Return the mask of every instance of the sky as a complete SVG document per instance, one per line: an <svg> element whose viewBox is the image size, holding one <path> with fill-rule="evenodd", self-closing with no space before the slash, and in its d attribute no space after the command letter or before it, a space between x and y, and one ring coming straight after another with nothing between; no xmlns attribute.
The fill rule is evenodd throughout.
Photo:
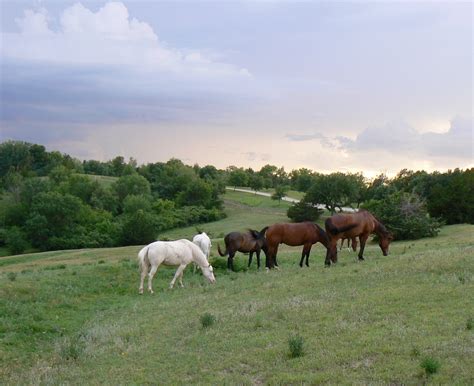
<svg viewBox="0 0 474 386"><path fill-rule="evenodd" d="M213 165L222 168L232 165L258 169L266 164L284 166L287 171L304 167L320 172L362 172L369 177L381 173L392 175L404 168L429 171L473 167L473 6L471 2L391 2L199 1L76 1L0 0L1 19L0 62L0 140L20 140L45 145L48 150L58 150L81 159L107 160L119 155L136 158L139 163L162 162L174 157L188 164Z"/></svg>

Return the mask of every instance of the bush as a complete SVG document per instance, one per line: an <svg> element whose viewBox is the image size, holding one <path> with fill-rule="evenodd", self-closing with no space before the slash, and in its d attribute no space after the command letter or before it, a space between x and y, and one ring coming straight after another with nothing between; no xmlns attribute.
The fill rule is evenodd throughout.
<svg viewBox="0 0 474 386"><path fill-rule="evenodd" d="M136 213L129 215L124 215L122 218L122 226L121 241L122 245L134 245L147 244L155 240L158 232L157 222L155 216L142 210L138 210Z"/></svg>
<svg viewBox="0 0 474 386"><path fill-rule="evenodd" d="M289 347L289 355L292 359L293 358L299 357L304 355L303 347L304 339L300 335L296 335L291 337L290 337L288 341Z"/></svg>
<svg viewBox="0 0 474 386"><path fill-rule="evenodd" d="M362 206L368 210L378 218L393 234L395 238L399 240L406 239L416 239L424 237L432 237L438 234L442 223L437 219L431 218L427 211L425 203L419 196L413 193L395 192L380 200L371 200Z"/></svg>
<svg viewBox="0 0 474 386"><path fill-rule="evenodd" d="M288 209L287 215L292 221L297 222L310 221L315 222L319 218L323 211L312 205L303 201L295 204Z"/></svg>
<svg viewBox="0 0 474 386"><path fill-rule="evenodd" d="M205 313L200 317L200 321L203 328L207 328L211 326L215 323L216 319L215 316L209 313Z"/></svg>
<svg viewBox="0 0 474 386"><path fill-rule="evenodd" d="M4 237L5 239L5 243L9 252L13 255L19 254L23 252L27 249L29 245L25 235L23 231L19 227L15 226L6 230Z"/></svg>
<svg viewBox="0 0 474 386"><path fill-rule="evenodd" d="M438 371L440 367L440 363L435 359L431 357L427 357L425 358L424 358L420 365L425 371L427 375L431 375L437 372L439 372Z"/></svg>

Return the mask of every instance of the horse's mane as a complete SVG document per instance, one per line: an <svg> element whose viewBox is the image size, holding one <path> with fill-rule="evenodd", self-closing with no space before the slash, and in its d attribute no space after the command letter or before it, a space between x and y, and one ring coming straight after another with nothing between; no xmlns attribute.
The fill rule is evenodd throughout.
<svg viewBox="0 0 474 386"><path fill-rule="evenodd" d="M385 224L381 223L374 215L374 217L376 221L376 228L377 232L381 233L384 237L386 237L390 236L390 233L384 225Z"/></svg>
<svg viewBox="0 0 474 386"><path fill-rule="evenodd" d="M322 237L324 241L323 245L327 246L328 242L329 244L329 239L325 230L320 226L318 224L312 223L318 231L319 233Z"/></svg>

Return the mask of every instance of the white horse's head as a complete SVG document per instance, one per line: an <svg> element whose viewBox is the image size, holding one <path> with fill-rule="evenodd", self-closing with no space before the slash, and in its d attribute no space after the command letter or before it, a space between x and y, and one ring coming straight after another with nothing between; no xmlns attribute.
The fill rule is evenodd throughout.
<svg viewBox="0 0 474 386"><path fill-rule="evenodd" d="M208 267L203 267L202 270L204 276L208 279L210 283L214 284L216 281L213 272L213 268L210 264Z"/></svg>

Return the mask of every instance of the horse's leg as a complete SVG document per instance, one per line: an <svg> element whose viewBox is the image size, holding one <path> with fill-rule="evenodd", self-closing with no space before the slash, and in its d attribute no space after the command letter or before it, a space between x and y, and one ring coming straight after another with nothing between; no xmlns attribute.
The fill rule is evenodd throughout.
<svg viewBox="0 0 474 386"><path fill-rule="evenodd" d="M274 252L272 256L271 263L272 264L271 267L272 268L278 267L277 258L277 254L279 245L277 244L274 249Z"/></svg>
<svg viewBox="0 0 474 386"><path fill-rule="evenodd" d="M158 268L158 265L154 266L153 265L148 275L148 289L151 294L155 293L154 292L152 288L152 280Z"/></svg>
<svg viewBox="0 0 474 386"><path fill-rule="evenodd" d="M352 239L352 249L355 253L357 249L357 240L354 236Z"/></svg>
<svg viewBox="0 0 474 386"><path fill-rule="evenodd" d="M173 288L176 281L183 273L183 272L186 267L186 265L185 264L181 264L178 268L170 284L170 289L172 289Z"/></svg>
<svg viewBox="0 0 474 386"><path fill-rule="evenodd" d="M236 252L234 251L229 251L228 265L228 269L232 271L234 271L234 267L233 260L234 257Z"/></svg>
<svg viewBox="0 0 474 386"><path fill-rule="evenodd" d="M181 273L181 275L179 277L179 283L181 288L184 288L183 280L181 279L183 279L184 269Z"/></svg>
<svg viewBox="0 0 474 386"><path fill-rule="evenodd" d="M367 234L363 234L359 236L360 244L360 250L358 256L359 260L364 260L363 255L364 250L365 246L367 240L369 235Z"/></svg>
<svg viewBox="0 0 474 386"><path fill-rule="evenodd" d="M249 255L248 267L252 266L251 265L253 255L253 251L251 251Z"/></svg>
<svg viewBox="0 0 474 386"><path fill-rule="evenodd" d="M139 290L139 294L143 294L143 292L144 280L147 275L149 267L149 264L147 264L144 262L141 267L141 276Z"/></svg>
<svg viewBox="0 0 474 386"><path fill-rule="evenodd" d="M257 258L257 262L258 270L260 269L260 250L257 250L256 253Z"/></svg>
<svg viewBox="0 0 474 386"><path fill-rule="evenodd" d="M312 245L310 244L307 249L306 256L306 266L309 267L309 258Z"/></svg>

